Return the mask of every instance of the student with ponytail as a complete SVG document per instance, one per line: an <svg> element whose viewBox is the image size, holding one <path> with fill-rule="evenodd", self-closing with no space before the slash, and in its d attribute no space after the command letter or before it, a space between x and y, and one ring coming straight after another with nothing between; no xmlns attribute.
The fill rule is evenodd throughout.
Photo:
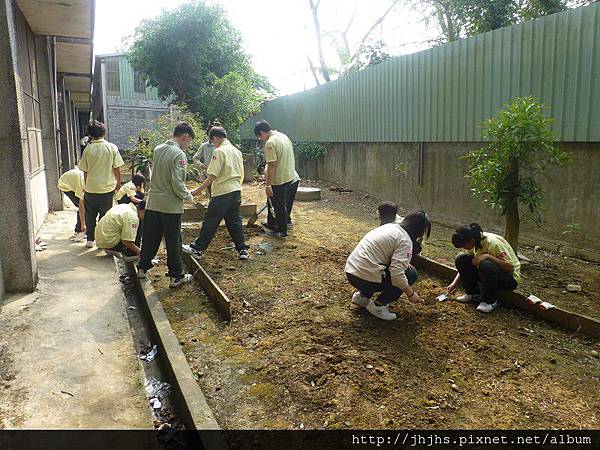
<svg viewBox="0 0 600 450"><path fill-rule="evenodd" d="M477 311L489 313L496 308L498 301L497 290L514 290L521 280L520 269L520 263L513 249L503 237L493 233L483 231L480 225L475 223L458 227L452 237L452 242L455 247L467 250L456 257L456 266L458 273L454 280L447 288L450 295L456 291L461 282L466 293L456 299L462 302L480 302Z"/></svg>

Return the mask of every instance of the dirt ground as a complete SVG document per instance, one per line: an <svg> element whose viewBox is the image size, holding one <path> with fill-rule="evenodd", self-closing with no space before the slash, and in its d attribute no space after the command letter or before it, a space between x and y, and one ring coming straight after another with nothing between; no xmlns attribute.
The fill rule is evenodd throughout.
<svg viewBox="0 0 600 450"><path fill-rule="evenodd" d="M402 299L390 308L398 314L398 320L385 323L349 302L353 289L345 280L343 269L346 258L363 234L377 225L374 212L377 202L359 193L336 193L325 189L323 202L297 203L292 217L297 226L285 242L266 239L258 227L245 229L252 256L249 261L239 261L234 251L223 249L231 243L223 226L201 262L231 299L233 320L225 324L196 283L171 292L164 277L153 282L188 360L221 426L228 429L357 428L598 428L600 424L600 342L570 333L517 311L500 308L490 315L479 314L472 305L433 301L447 283L421 274L415 288L429 303L415 306ZM456 251L447 246L448 230L437 226L423 254L438 259L451 260ZM565 268L578 267L567 274L580 277L586 292L589 288L584 263L548 259L546 263ZM247 186L243 198L262 203L261 190L255 186ZM198 232L198 223L184 226L184 242L190 242ZM549 281L536 281L550 289L562 282L548 276ZM577 296L597 307L598 299L586 293ZM164 266L152 271L163 274Z"/></svg>

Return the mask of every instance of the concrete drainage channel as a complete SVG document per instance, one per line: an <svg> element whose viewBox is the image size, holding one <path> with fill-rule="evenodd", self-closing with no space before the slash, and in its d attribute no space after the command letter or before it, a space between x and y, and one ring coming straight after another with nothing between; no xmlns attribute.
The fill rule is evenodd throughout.
<svg viewBox="0 0 600 450"><path fill-rule="evenodd" d="M145 375L145 390L154 419L154 427L159 430L214 431L210 433L201 433L196 436L204 448L227 448L219 427L205 398L195 379L161 304L149 281L142 283L138 280L134 264L130 262L125 263L115 259L127 306L127 312L135 347L138 352Z"/></svg>

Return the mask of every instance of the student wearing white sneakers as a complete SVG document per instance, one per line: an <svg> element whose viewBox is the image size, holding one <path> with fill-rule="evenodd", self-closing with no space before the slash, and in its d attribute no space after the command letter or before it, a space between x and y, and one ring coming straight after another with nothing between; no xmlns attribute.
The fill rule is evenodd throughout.
<svg viewBox="0 0 600 450"><path fill-rule="evenodd" d="M448 293L452 294L457 290L461 282L466 293L456 299L461 302L480 302L476 310L487 313L492 311L498 306L498 299L497 294L499 290L515 290L521 280L520 269L520 263L514 251L510 245L503 237L493 233L484 232L478 223L458 227L452 237L452 242L455 247L465 249L467 253L460 253L456 258L455 262L458 273L454 280L447 288Z"/></svg>
<svg viewBox="0 0 600 450"><path fill-rule="evenodd" d="M399 299L404 292L412 303L420 302L419 296L411 286L417 279L417 271L410 264L413 252L413 245L411 236L400 224L396 222L397 206L390 202L385 202L377 207L381 225L365 235L348 258L346 263L345 270L348 281L358 290L352 297L352 303L366 308L371 314L384 320L396 320L396 314L389 311L389 304ZM377 292L381 293L374 301L370 299Z"/></svg>

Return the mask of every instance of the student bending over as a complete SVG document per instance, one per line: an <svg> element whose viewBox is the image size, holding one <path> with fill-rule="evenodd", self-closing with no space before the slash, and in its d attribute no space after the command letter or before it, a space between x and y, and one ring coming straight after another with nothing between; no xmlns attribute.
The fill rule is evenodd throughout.
<svg viewBox="0 0 600 450"><path fill-rule="evenodd" d="M119 257L137 257L140 253L139 245L141 240L140 223L144 218L146 202L142 201L136 205L132 203L116 205L112 208L101 218L96 227L95 232L95 237L97 248L104 249L107 254Z"/></svg>
<svg viewBox="0 0 600 450"><path fill-rule="evenodd" d="M115 201L119 204L135 203L136 204L140 203L144 198L144 189L145 177L140 174L135 174L130 182L127 183L120 187L119 191L115 194Z"/></svg>
<svg viewBox="0 0 600 450"><path fill-rule="evenodd" d="M520 263L513 249L503 237L496 234L483 231L479 224L473 223L469 225L463 225L457 228L452 238L452 242L455 247L465 249L467 253L460 253L456 258L456 266L458 273L454 280L447 288L450 295L456 291L461 281L466 293L456 299L462 302L480 302L477 308L478 311L488 313L494 310L498 303L497 290L514 290L521 280L520 269Z"/></svg>
<svg viewBox="0 0 600 450"><path fill-rule="evenodd" d="M399 223L395 223L397 211L397 206L390 202L385 202L377 207L381 225L366 234L348 258L345 267L346 276L351 285L357 289L352 298L352 303L364 307L372 314L384 320L396 320L396 314L389 311L389 304L399 299L403 291L411 302L419 302L420 298L411 286L417 279L417 271L409 264L412 258L413 246L411 237ZM377 292L381 293L375 301L369 299Z"/></svg>

